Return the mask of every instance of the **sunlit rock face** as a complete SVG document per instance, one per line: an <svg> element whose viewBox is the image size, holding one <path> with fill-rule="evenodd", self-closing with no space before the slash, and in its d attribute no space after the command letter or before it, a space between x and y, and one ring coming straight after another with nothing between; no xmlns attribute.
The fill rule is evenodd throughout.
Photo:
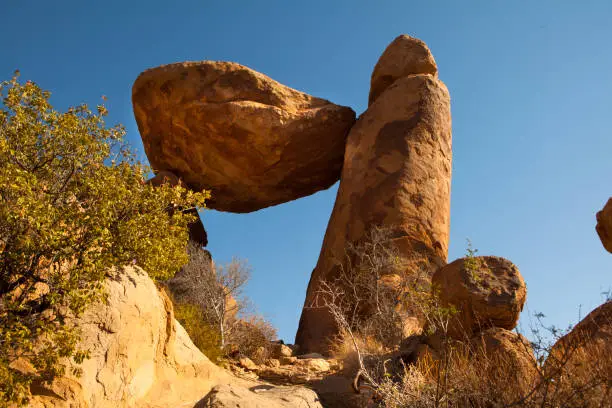
<svg viewBox="0 0 612 408"><path fill-rule="evenodd" d="M612 252L612 198L610 198L602 210L597 213L596 218L597 219L596 230L604 247L608 252Z"/></svg>
<svg viewBox="0 0 612 408"><path fill-rule="evenodd" d="M430 274L446 263L450 218L451 142L450 98L446 87L438 78L435 60L426 45L418 39L403 35L396 38L384 51L372 73L369 106L356 123L352 110L289 88L257 72L236 63L207 61L171 64L144 71L133 86L134 111L147 154L154 170L172 172L190 188L211 190L210 208L234 212L249 212L302 197L327 188L341 178L339 190L317 265L311 278L296 340L304 352L326 352L329 339L338 332L333 320L323 308L311 308L321 281L335 278L347 245L359 243L373 226L392 229L393 240L403 256L418 256L428 261Z"/></svg>
<svg viewBox="0 0 612 408"><path fill-rule="evenodd" d="M305 351L327 352L328 341L339 331L325 308L314 307L321 280L331 281L337 275L348 245L360 242L372 227L380 226L393 230L394 242L404 256L410 257L418 254L428 259L432 273L447 260L450 219L451 150L451 126L450 99L446 86L436 78L435 62L429 51L421 41L402 35L392 43L382 56L372 77L371 104L360 117L348 136L339 190L327 229L319 259L311 277L296 339L296 343Z"/></svg>
<svg viewBox="0 0 612 408"><path fill-rule="evenodd" d="M328 188L338 180L342 166L347 133L356 120L353 110L287 87L258 72L236 63L203 61L171 64L147 70L138 77L133 87L133 103L135 116L149 161L156 171L166 170L172 172L194 190L209 189L213 195L206 206L218 210L243 213L290 201Z"/></svg>

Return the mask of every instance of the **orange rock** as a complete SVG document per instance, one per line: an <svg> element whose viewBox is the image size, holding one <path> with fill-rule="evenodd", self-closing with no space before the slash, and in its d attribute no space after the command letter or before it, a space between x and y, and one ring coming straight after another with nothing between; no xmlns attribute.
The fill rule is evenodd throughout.
<svg viewBox="0 0 612 408"><path fill-rule="evenodd" d="M599 375L603 378L612 379L612 301L608 301L595 309L581 321L566 335L557 341L551 350L545 364L545 368L549 371L554 370L559 370L569 375L576 377L576 382L584 380L593 375Z"/></svg>
<svg viewBox="0 0 612 408"><path fill-rule="evenodd" d="M510 330L516 327L518 320L526 299L526 285L517 267L512 263L504 258L489 256L482 257L461 258L439 269L432 278L432 282L442 302L446 305L453 305L457 310L449 328L449 334L456 338L462 339L489 327L498 327Z"/></svg>
<svg viewBox="0 0 612 408"><path fill-rule="evenodd" d="M147 70L138 77L134 84L132 97L136 119L151 166L157 171L165 170L173 172L194 190L210 189L212 196L206 206L218 210L236 212L249 212L296 199L330 187L340 176L347 133L355 121L355 114L352 110L289 88L260 73L235 63L203 61L171 64Z"/></svg>
<svg viewBox="0 0 612 408"><path fill-rule="evenodd" d="M377 97L351 130L348 137L340 185L317 265L311 277L296 339L301 352L327 352L328 342L338 331L331 315L323 308L314 308L320 280L333 280L337 275L348 245L358 243L374 227L381 226L393 229L394 241L402 256L410 257L417 253L429 260L433 269L446 263L447 258L450 217L451 139L450 100L446 87L435 76L423 74L406 76L396 80Z"/></svg>
<svg viewBox="0 0 612 408"><path fill-rule="evenodd" d="M433 56L425 43L419 39L411 37L407 35L400 35L387 47L379 59L372 73L369 100L369 106L391 85L398 79L411 75L422 74L429 74L437 77L437 66Z"/></svg>
<svg viewBox="0 0 612 408"><path fill-rule="evenodd" d="M489 328L472 338L472 343L478 353L477 357L484 360L476 360L476 364L480 363L483 370L482 376L494 381L499 380L507 383L508 396L525 395L535 387L539 378L539 371L533 350L529 342L522 335L500 328Z"/></svg>
<svg viewBox="0 0 612 408"><path fill-rule="evenodd" d="M612 252L612 198L610 198L602 210L597 213L596 217L597 221L596 230L604 247L608 252Z"/></svg>

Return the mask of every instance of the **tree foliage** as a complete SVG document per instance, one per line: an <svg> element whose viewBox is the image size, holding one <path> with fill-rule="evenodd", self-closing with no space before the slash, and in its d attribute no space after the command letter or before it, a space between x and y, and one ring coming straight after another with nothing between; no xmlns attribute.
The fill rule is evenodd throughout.
<svg viewBox="0 0 612 408"><path fill-rule="evenodd" d="M79 329L71 327L69 317L78 316L87 305L103 296L103 281L114 266L130 263L142 266L153 278L168 279L188 260L185 248L188 238L187 226L193 217L173 209L203 206L207 194L191 192L180 186L152 186L144 182L148 169L137 161L123 140L125 132L122 126L108 127L105 122L106 108L100 104L94 112L83 104L61 112L54 110L49 100L50 94L31 82L19 83L17 73L11 80L0 83L0 402L25 403L31 381L48 382L63 372L61 358L73 358L77 363L87 356L86 350L77 350Z"/></svg>

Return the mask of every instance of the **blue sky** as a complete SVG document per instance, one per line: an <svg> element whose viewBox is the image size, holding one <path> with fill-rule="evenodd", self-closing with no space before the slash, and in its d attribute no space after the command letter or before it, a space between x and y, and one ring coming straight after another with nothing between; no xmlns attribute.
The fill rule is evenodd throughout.
<svg viewBox="0 0 612 408"><path fill-rule="evenodd" d="M131 145L143 152L131 105L131 85L140 72L150 67L183 60L227 60L242 63L292 87L363 112L366 106L371 72L382 50L399 34L406 33L425 40L435 55L441 75L451 94L453 121L453 165L450 260L464 255L468 236L480 253L506 257L518 265L528 285L528 302L522 318L526 326L528 313L543 312L553 324L564 327L602 302L601 292L612 286L612 254L605 253L594 230L595 214L612 194L612 50L612 2L607 0L477 1L263 1L82 1L4 0L0 8L0 37L4 41L0 61L0 79L8 79L15 69L52 92L53 103L60 109L83 102L95 105L106 94L112 123L124 123ZM254 213L242 215L204 211L203 216L213 256L220 263L237 256L248 259L254 272L247 293L279 330L280 337L293 342L308 280L317 259L338 186L312 196Z"/></svg>

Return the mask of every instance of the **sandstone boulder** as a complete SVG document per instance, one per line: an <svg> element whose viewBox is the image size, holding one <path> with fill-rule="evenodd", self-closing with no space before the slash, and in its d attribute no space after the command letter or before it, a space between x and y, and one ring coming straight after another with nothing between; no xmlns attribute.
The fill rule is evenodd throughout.
<svg viewBox="0 0 612 408"><path fill-rule="evenodd" d="M268 386L256 386L249 389L230 385L221 385L213 388L209 394L194 407L197 408L318 408L322 407L315 392L305 388Z"/></svg>
<svg viewBox="0 0 612 408"><path fill-rule="evenodd" d="M348 137L340 185L333 211L327 229L319 259L311 277L296 339L301 352L327 352L328 342L338 331L328 311L315 303L321 280L331 280L338 275L348 245L359 243L373 227L386 227L393 230L393 240L402 256L412 257L416 254L427 259L431 267L431 273L446 262L450 221L451 140L450 98L445 85L432 75L406 76L396 80L373 102L351 130Z"/></svg>
<svg viewBox="0 0 612 408"><path fill-rule="evenodd" d="M483 370L481 377L493 382L497 381L501 382L499 389L506 393L509 399L515 396L525 395L537 386L539 375L538 367L531 344L522 335L500 328L489 328L470 339L478 355L474 362Z"/></svg>
<svg viewBox="0 0 612 408"><path fill-rule="evenodd" d="M346 136L355 119L355 114L352 110L289 88L264 75L236 63L203 61L172 64L150 69L140 74L134 84L132 97L136 119L149 161L156 171L166 170L175 173L193 190L210 189L212 194L207 207L223 211L249 212L309 195L329 187L339 179L342 166Z"/></svg>
<svg viewBox="0 0 612 408"><path fill-rule="evenodd" d="M271 387L267 384L239 379L212 363L196 348L183 328L174 318L172 303L164 292L160 292L145 272L136 267L124 267L106 283L108 300L93 305L80 317L72 322L82 329L82 336L79 348L89 349L91 357L80 365L83 374L79 377L72 376L69 366L65 376L56 379L51 385L33 384L31 389L33 394L29 408L192 408L217 385L228 385L240 396L248 399L240 402L241 407L262 406L279 407L300 406L298 401L307 400L315 408L316 393L299 387L285 387L278 391L270 392L268 397L254 401L267 401L267 405L249 405L254 394L250 389ZM286 393L304 397L285 400Z"/></svg>
<svg viewBox="0 0 612 408"><path fill-rule="evenodd" d="M597 213L596 217L597 221L596 230L604 247L608 252L612 252L612 198L610 198L602 210Z"/></svg>
<svg viewBox="0 0 612 408"><path fill-rule="evenodd" d="M31 407L68 407L73 406L102 408L131 407L172 407L195 403L215 385L231 379L229 375L209 361L193 344L184 330L174 319L172 304L168 297L163 295L144 271L136 267L126 267L106 284L108 295L107 301L90 307L75 323L82 329L81 347L90 350L91 358L85 360L80 367L83 371L81 377L68 376L57 380L49 387L42 387L36 391Z"/></svg>
<svg viewBox="0 0 612 408"><path fill-rule="evenodd" d="M595 377L612 379L612 301L608 301L591 312L566 335L557 341L551 350L544 366L548 372L560 371L575 378L577 382L588 381L590 377Z"/></svg>
<svg viewBox="0 0 612 408"><path fill-rule="evenodd" d="M454 317L449 329L449 335L461 339L488 327L496 327L511 330L516 326L526 298L526 285L517 267L511 262L503 258L490 256L461 258L439 269L432 278L432 283L443 304L456 306L457 313Z"/></svg>
<svg viewBox="0 0 612 408"><path fill-rule="evenodd" d="M284 344L280 343L274 345L273 350L273 354L275 358L286 357L291 357L293 354L293 350L288 346Z"/></svg>
<svg viewBox="0 0 612 408"><path fill-rule="evenodd" d="M379 59L372 73L369 100L370 105L391 85L398 79L411 75L422 74L429 74L437 77L437 66L433 56L425 43L419 39L411 37L407 35L400 35L387 47Z"/></svg>

